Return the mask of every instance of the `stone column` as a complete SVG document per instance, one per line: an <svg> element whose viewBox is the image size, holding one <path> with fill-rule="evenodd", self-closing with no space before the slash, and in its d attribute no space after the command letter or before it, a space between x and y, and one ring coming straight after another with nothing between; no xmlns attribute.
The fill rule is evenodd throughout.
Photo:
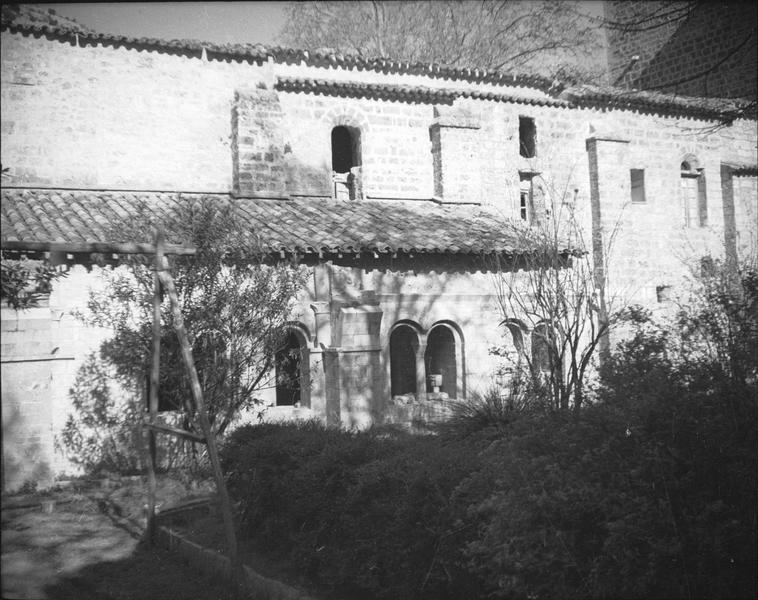
<svg viewBox="0 0 758 600"><path fill-rule="evenodd" d="M599 291L600 311L600 319L608 319L607 297L614 284L614 273L607 266L609 258L606 254L607 247L618 223L623 208L631 196L631 186L629 168L629 140L609 135L595 135L586 140L589 166L592 225L592 246L596 285ZM607 335L600 340L600 358L606 357L610 349L610 341Z"/></svg>

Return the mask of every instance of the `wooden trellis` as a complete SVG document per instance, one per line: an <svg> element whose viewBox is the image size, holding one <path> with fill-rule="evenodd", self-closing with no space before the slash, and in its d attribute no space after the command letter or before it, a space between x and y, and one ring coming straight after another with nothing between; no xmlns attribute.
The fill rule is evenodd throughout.
<svg viewBox="0 0 758 600"><path fill-rule="evenodd" d="M152 360L150 378L149 407L149 421L144 424L149 434L148 487L148 512L147 517L148 535L151 543L155 542L156 527L155 516L156 492L156 435L160 433L178 436L206 444L219 496L223 521L227 543L227 551L230 561L232 582L235 588L239 591L241 568L234 525L232 507L219 459L215 436L212 430L206 409L186 330L173 280L169 272L165 256L165 242L163 232L159 229L155 236L155 248L152 338ZM160 345L161 331L160 314L162 289L167 292L172 312L174 327L179 342L182 359L190 379L193 406L202 430L202 435L157 423L160 362Z"/></svg>

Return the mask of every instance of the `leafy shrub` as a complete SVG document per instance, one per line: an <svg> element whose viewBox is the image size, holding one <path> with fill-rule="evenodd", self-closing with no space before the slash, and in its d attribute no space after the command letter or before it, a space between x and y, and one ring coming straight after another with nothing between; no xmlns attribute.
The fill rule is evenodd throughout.
<svg viewBox="0 0 758 600"><path fill-rule="evenodd" d="M692 310L665 327L658 326L644 310L632 308L625 314L633 333L605 364L596 402L577 411L548 411L510 405L507 398L489 395L460 410L453 421L434 436L342 432L314 424L253 426L236 432L224 450L232 492L244 508L243 527L263 545L296 562L316 580L352 598L459 598L756 597L756 538L758 495L758 395L755 360L758 287L743 275L741 289L730 281ZM724 337L711 340L716 325Z"/></svg>
<svg viewBox="0 0 758 600"><path fill-rule="evenodd" d="M143 439L142 424L145 406L138 393L124 386L124 381L117 377L113 368L99 358L98 353L90 353L79 369L69 395L72 401L73 412L69 413L64 427L56 440L58 446L72 463L79 466L88 474L98 474L105 471L124 474L136 473L144 470L147 457L147 448ZM168 436L157 436L157 463L161 469L170 468L187 455L189 442ZM178 425L181 416L164 414L164 419ZM200 466L193 461L190 466Z"/></svg>
<svg viewBox="0 0 758 600"><path fill-rule="evenodd" d="M413 436L402 432L374 430L358 433L346 432L311 423L300 425L256 425L235 430L223 450L224 467L229 474L230 491L242 508L242 530L268 550L290 558L317 581L352 598L458 598L461 585L470 586L468 581L458 576L463 558L457 543L455 519L448 501L454 488L476 465L477 444L470 441L453 443L431 436Z"/></svg>

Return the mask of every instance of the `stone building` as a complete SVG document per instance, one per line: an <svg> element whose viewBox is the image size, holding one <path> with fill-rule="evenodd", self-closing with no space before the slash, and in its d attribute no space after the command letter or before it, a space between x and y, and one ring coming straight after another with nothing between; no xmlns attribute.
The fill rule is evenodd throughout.
<svg viewBox="0 0 758 600"><path fill-rule="evenodd" d="M756 120L732 117L735 102L583 86L569 87L539 78L250 45L223 45L101 35L57 27L2 24L2 251L48 258L71 267L42 306L22 313L2 307L2 390L4 487L11 489L30 479L43 483L68 467L53 445L70 409L68 391L84 357L107 332L88 331L72 316L98 275L85 269L93 250L118 256L132 240L105 239L107 224L127 218L136 202L145 202L157 212L196 198L235 199L252 229L275 256L297 255L312 273L293 318L288 342L302 352L300 388L269 390L267 418L314 417L350 427L431 417L445 408L444 398L462 399L487 389L498 363L489 348L515 343L502 323L507 319L498 306L489 259L511 260L528 250L519 231L571 215L582 227L587 251L606 266L610 290L624 299L656 307L703 256L756 255Z"/></svg>
<svg viewBox="0 0 758 600"><path fill-rule="evenodd" d="M603 3L604 17L616 25L607 32L609 81L639 89L649 89L690 96L757 99L758 94L758 51L756 36L758 21L758 9L754 3L737 1L721 2L662 1L632 2L615 0Z"/></svg>

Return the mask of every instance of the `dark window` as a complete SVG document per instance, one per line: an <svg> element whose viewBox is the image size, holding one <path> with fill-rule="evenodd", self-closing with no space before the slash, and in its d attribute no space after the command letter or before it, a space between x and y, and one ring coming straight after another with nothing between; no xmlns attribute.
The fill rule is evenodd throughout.
<svg viewBox="0 0 758 600"><path fill-rule="evenodd" d="M550 348L552 341L551 330L544 322L535 327L532 333L532 342L531 346L532 352L532 365L533 371L537 374L544 374L549 375L553 370L552 354Z"/></svg>
<svg viewBox="0 0 758 600"><path fill-rule="evenodd" d="M294 332L290 331L285 338L282 346L275 356L276 384L276 406L291 406L301 401L301 377L303 361L303 350L299 338Z"/></svg>
<svg viewBox="0 0 758 600"><path fill-rule="evenodd" d="M533 118L525 117L519 117L519 140L520 156L527 158L532 158L536 156L536 126Z"/></svg>
<svg viewBox="0 0 758 600"><path fill-rule="evenodd" d="M418 340L416 332L409 326L400 326L393 330L390 336L390 357L391 391L392 396L417 393L416 358L416 351L418 347Z"/></svg>
<svg viewBox="0 0 758 600"><path fill-rule="evenodd" d="M644 169L631 169L630 173L631 187L631 199L633 203L646 203L644 177Z"/></svg>
<svg viewBox="0 0 758 600"><path fill-rule="evenodd" d="M441 375L440 391L447 393L449 398L457 398L457 380L456 349L455 338L451 330L445 326L437 326L432 329L427 338L427 346L425 356L425 360L427 380L427 392L434 391L430 375Z"/></svg>
<svg viewBox="0 0 758 600"><path fill-rule="evenodd" d="M332 131L331 135L332 157L332 171L342 174L349 173L353 167L360 165L360 133L358 129L344 126L337 126Z"/></svg>
<svg viewBox="0 0 758 600"><path fill-rule="evenodd" d="M337 126L332 131L331 136L332 158L332 174L334 189L334 197L339 200L354 200L362 197L361 166L361 144L360 129L344 126Z"/></svg>

